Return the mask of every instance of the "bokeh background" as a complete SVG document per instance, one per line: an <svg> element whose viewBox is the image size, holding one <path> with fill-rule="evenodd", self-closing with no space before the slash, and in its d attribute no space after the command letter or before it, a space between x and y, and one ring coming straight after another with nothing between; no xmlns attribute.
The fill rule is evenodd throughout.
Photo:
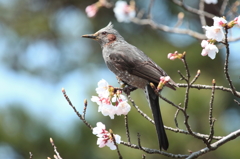
<svg viewBox="0 0 240 159"><path fill-rule="evenodd" d="M201 51L200 41L185 35L180 35L159 31L147 26L142 26L131 23L118 23L112 9L101 8L95 18L88 18L85 12L85 7L97 1L91 0L0 0L0 141L0 159L19 159L28 158L31 151L36 159L52 157L54 153L49 140L50 136L54 139L62 158L79 158L83 159L100 158L117 158L117 151L111 151L108 147L100 148L96 145L96 137L79 119L68 104L62 94L61 88L64 87L72 102L81 113L84 99L88 99L88 106L86 118L94 127L99 120L103 123L126 141L123 115L118 117L113 120L98 113L96 104L90 101L92 95L96 94L95 89L99 80L104 79L114 86L119 86L114 75L107 69L102 58L100 45L93 41L81 38L82 34L93 33L105 26L111 21L117 29L127 41L142 50L158 64L177 82L181 82L177 71L185 72L184 67L180 60L171 61L167 59L167 54L174 51L187 52L187 61L193 78L199 68L202 74L196 83L211 85L212 78L216 79L217 85L228 87L223 71L225 55L224 48L221 49L215 60L200 55ZM230 93L216 91L213 116L217 119L215 126L215 135L225 135L240 128L240 108L233 102L233 98ZM178 12L183 12L185 16L181 28L188 28L203 33L198 16L187 12L166 0L155 1L151 11L152 17L155 22L171 26L176 24ZM197 90L191 89L189 108L190 123L194 131L209 134L208 112L211 90ZM154 127L132 108L129 114L129 124L132 142L137 144L137 131L141 134L142 147L158 148L157 140ZM196 151L204 147L203 143L192 137L167 131L170 144L169 152L187 154L191 151ZM201 158L216 158L220 159L240 157L239 147L240 139L235 139ZM240 59L239 50L240 42L230 42L231 54L229 68L233 82L238 90L240 89L239 78ZM175 108L161 101L164 124L175 128L174 119ZM174 92L168 89L163 90L163 95L167 97L176 103L184 103L184 88L180 88ZM142 91L138 90L131 95L138 106L151 117L151 113ZM143 152L120 145L120 150L124 158L141 158ZM149 1L136 1L137 9L147 12ZM205 5L206 10L218 15L219 5ZM234 27L229 34L235 37L240 36L240 27ZM187 0L186 3L194 7L198 8L198 1ZM178 119L180 128L185 129L183 122L183 117L180 113ZM160 156L147 154L148 159L152 159ZM226 17L232 20L237 14ZM208 19L208 25L212 25L212 20ZM230 0L228 6L235 2Z"/></svg>

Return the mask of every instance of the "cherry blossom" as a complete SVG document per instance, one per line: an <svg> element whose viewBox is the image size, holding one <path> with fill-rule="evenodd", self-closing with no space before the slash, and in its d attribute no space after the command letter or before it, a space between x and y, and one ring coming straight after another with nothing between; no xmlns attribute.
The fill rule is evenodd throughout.
<svg viewBox="0 0 240 159"><path fill-rule="evenodd" d="M213 17L214 22L213 26L223 27L224 26L228 23L227 22L224 18L220 17Z"/></svg>
<svg viewBox="0 0 240 159"><path fill-rule="evenodd" d="M127 115L131 108L129 104L127 103L127 99L123 94L122 96L122 91L118 90L115 90L115 88L111 86L103 79L98 82L98 86L96 89L98 96L92 96L91 101L97 103L98 107L98 112L101 112L104 116L108 116L112 119L114 119L114 116L117 115Z"/></svg>
<svg viewBox="0 0 240 159"><path fill-rule="evenodd" d="M97 142L97 146L98 144L100 148L105 147L103 146L108 146L111 150L115 150L116 148L115 144L114 143L112 136L106 129L105 125L103 123L99 122L95 125L97 125L97 127L95 127L91 130L93 131L92 133L98 137ZM117 144L120 144L121 140L121 137L119 135L115 134L113 135L115 140Z"/></svg>
<svg viewBox="0 0 240 159"><path fill-rule="evenodd" d="M105 125L101 122L97 122L96 125L98 127L95 127L92 129L93 133L92 131L93 134L99 136L97 137L102 137L100 136L107 134L105 133L109 133L106 131L106 129Z"/></svg>
<svg viewBox="0 0 240 159"><path fill-rule="evenodd" d="M205 40L203 40L201 44L201 45L203 48L201 55L204 56L208 55L211 59L215 59L216 55L216 53L220 52L219 51L217 47L215 46L217 45L212 44Z"/></svg>
<svg viewBox="0 0 240 159"><path fill-rule="evenodd" d="M97 94L99 95L100 94L104 96L109 96L109 89L108 91L109 86L108 82L105 80L103 79L98 82L98 87L96 89Z"/></svg>
<svg viewBox="0 0 240 159"><path fill-rule="evenodd" d="M117 108L116 113L116 115L123 115L121 114L126 115L127 115L130 110L131 110L131 106L126 102L128 101L123 101L121 102L120 102L116 108Z"/></svg>
<svg viewBox="0 0 240 159"><path fill-rule="evenodd" d="M211 4L212 3L213 4L217 4L218 2L218 0L203 0L206 2L204 3Z"/></svg>
<svg viewBox="0 0 240 159"><path fill-rule="evenodd" d="M118 22L122 22L129 23L131 19L135 17L136 13L135 8L135 4L133 2L129 2L132 4L128 5L127 2L123 1L117 1L115 5L115 8L113 10L115 14L115 18L116 17Z"/></svg>
<svg viewBox="0 0 240 159"><path fill-rule="evenodd" d="M203 26L203 27L206 31L206 35L208 39L213 39L217 41L222 41L224 39L224 35L223 28L218 26L210 26L212 27L207 26Z"/></svg>

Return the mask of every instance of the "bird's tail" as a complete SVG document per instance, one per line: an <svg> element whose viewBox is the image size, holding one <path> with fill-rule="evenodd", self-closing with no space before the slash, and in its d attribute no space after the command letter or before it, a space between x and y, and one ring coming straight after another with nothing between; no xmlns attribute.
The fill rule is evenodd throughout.
<svg viewBox="0 0 240 159"><path fill-rule="evenodd" d="M159 147L160 145L160 151L163 147L164 150L167 150L169 145L166 133L165 132L165 131L161 115L159 102L159 98L155 93L151 86L149 85L147 85L145 89L146 95L148 99L149 104L151 108L154 120L157 133L158 137Z"/></svg>

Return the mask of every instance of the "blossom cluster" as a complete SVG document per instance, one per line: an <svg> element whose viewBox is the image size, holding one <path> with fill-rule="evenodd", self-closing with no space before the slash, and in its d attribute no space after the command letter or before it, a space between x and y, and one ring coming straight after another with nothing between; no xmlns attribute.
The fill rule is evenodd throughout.
<svg viewBox="0 0 240 159"><path fill-rule="evenodd" d="M225 18L221 17L213 17L214 22L213 25L214 26L203 26L203 27L206 31L206 33L205 34L208 39L209 40L203 40L201 43L201 45L203 49L201 53L202 56L204 56L208 55L211 59L215 59L216 55L219 51L216 45L215 46L215 42L220 42L224 40L225 36L223 28L224 27L228 29L233 27L236 24L240 25L240 16L239 16L232 21L228 22L227 21Z"/></svg>
<svg viewBox="0 0 240 159"><path fill-rule="evenodd" d="M121 140L121 137L119 135L115 134L113 134L114 138L114 139L112 137L111 133L107 131L105 125L103 123L99 122L98 122L94 128L92 129L92 133L98 137L97 142L97 146L98 144L100 148L105 147L103 146L108 146L111 150L115 150L116 148L115 143L114 145L114 141L112 141L115 139L115 142L118 144L120 144Z"/></svg>
<svg viewBox="0 0 240 159"><path fill-rule="evenodd" d="M135 6L135 2L131 0L129 6L128 3L125 1L120 0L122 1L117 1L113 10L116 18L118 22L122 22L129 23L133 17L134 18L136 15ZM100 8L105 7L109 8L110 6L109 2L106 0L98 0L97 2L86 7L85 11L87 14L87 16L91 18L95 16Z"/></svg>
<svg viewBox="0 0 240 159"><path fill-rule="evenodd" d="M95 102L99 105L98 110L100 112L105 116L109 116L112 119L114 119L114 115L127 115L131 108L131 106L127 103L127 99L123 94L122 96L122 91L118 90L115 90L114 87L111 86L103 79L98 82L98 86L96 89L98 96L92 96L91 101Z"/></svg>

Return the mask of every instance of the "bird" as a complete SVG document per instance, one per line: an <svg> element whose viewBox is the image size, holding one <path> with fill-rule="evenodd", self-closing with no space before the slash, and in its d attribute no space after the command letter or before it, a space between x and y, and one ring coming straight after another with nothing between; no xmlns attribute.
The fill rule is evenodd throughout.
<svg viewBox="0 0 240 159"><path fill-rule="evenodd" d="M141 50L125 41L123 37L119 33L116 29L113 28L113 24L110 22L107 26L101 29L95 33L91 34L82 35L83 38L88 38L96 40L100 44L102 51L103 58L107 66L117 77L131 88L132 91L138 88L145 90L146 97L151 108L157 134L158 138L158 142L160 150L167 150L169 146L168 139L164 127L160 110L159 97L151 86L150 84L154 84L156 88L160 80L160 77L164 76L168 76L166 72L144 53ZM176 90L176 84L171 78L170 81L165 85L173 90Z"/></svg>

